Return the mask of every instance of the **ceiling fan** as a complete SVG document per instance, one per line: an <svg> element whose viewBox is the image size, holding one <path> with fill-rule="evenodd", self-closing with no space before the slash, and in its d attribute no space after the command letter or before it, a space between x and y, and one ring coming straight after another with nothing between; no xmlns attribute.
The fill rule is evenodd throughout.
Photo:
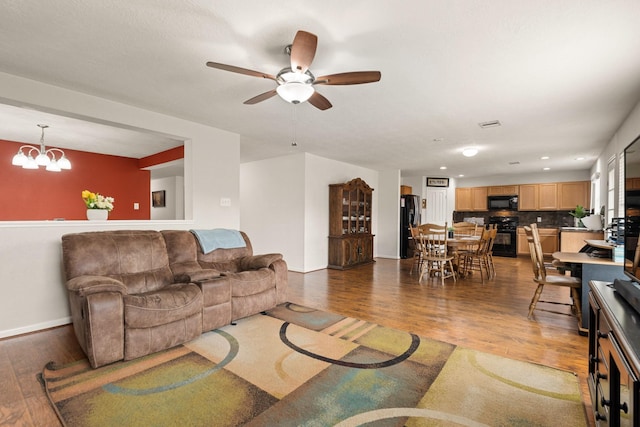
<svg viewBox="0 0 640 427"><path fill-rule="evenodd" d="M207 66L223 70L251 76L274 80L279 84L275 89L266 92L247 100L243 103L252 105L268 99L277 94L286 101L295 104L307 101L320 110L330 109L332 105L325 97L315 90L314 85L350 85L376 82L380 80L382 74L378 71L363 71L339 73L322 76L317 78L309 71L309 67L315 55L317 44L317 36L311 33L300 30L296 34L292 44L285 48L285 52L290 55L290 67L284 68L274 76L270 74L260 72L235 66L212 62L206 62Z"/></svg>

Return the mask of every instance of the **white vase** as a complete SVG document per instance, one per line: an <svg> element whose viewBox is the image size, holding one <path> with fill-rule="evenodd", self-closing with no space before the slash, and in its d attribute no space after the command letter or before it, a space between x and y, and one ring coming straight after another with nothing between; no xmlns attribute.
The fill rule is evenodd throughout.
<svg viewBox="0 0 640 427"><path fill-rule="evenodd" d="M96 220L101 221L105 221L108 219L108 215L109 211L105 209L87 209L87 219L91 221Z"/></svg>

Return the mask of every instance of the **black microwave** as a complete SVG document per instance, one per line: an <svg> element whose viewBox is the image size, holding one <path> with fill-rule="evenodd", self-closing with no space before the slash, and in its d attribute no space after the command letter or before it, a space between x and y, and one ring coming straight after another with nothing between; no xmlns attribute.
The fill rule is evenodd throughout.
<svg viewBox="0 0 640 427"><path fill-rule="evenodd" d="M488 210L518 210L518 196L488 196Z"/></svg>

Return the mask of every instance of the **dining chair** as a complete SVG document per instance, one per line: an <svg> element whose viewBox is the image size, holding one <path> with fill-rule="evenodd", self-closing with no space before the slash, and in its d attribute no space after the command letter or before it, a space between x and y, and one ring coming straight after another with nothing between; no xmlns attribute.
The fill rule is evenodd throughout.
<svg viewBox="0 0 640 427"><path fill-rule="evenodd" d="M489 235L489 241L486 253L487 262L489 267L490 272L489 277L492 278L496 276L495 264L493 258L493 247L497 234L497 224L491 224L489 227L490 234Z"/></svg>
<svg viewBox="0 0 640 427"><path fill-rule="evenodd" d="M420 270L422 266L423 260L422 256L423 256L422 246L423 246L420 236L419 228L409 225L410 232L412 239L414 247L413 254L413 263L409 274L413 274L414 267L416 269L416 273L420 273Z"/></svg>
<svg viewBox="0 0 640 427"><path fill-rule="evenodd" d="M491 274L491 269L489 265L489 259L487 254L491 241L490 241L492 230L483 228L478 242L474 246L473 248L460 253L461 271L463 275L469 274L473 271L480 271L481 281L483 284L485 280L485 272L488 279L493 276Z"/></svg>
<svg viewBox="0 0 640 427"><path fill-rule="evenodd" d="M443 286L445 279L451 277L456 281L456 275L453 264L453 256L447 253L447 228L446 223L444 226L433 224L426 224L419 226L420 238L422 245L422 268L421 266L419 281L421 281L425 274L429 277L439 276Z"/></svg>
<svg viewBox="0 0 640 427"><path fill-rule="evenodd" d="M534 222L533 224L524 227L531 255L534 278L534 282L538 284L529 306L528 317L531 318L534 310L544 311L559 314L572 316L576 317L579 325L582 325L581 296L581 278L557 274L548 275L545 266L543 253L537 226ZM559 301L541 300L541 295L545 285L566 287L570 289L571 304ZM537 303L545 303L549 304L562 305L570 307L570 313L538 307Z"/></svg>
<svg viewBox="0 0 640 427"><path fill-rule="evenodd" d="M476 236L476 231L478 227L476 223L467 222L463 221L461 222L457 222L452 224L454 231L454 236Z"/></svg>

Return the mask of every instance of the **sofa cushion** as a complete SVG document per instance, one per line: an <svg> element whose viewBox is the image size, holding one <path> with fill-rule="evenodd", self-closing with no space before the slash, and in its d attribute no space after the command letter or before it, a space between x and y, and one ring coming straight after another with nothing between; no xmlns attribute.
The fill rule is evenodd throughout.
<svg viewBox="0 0 640 427"><path fill-rule="evenodd" d="M229 280L231 287L231 293L233 297L254 295L265 291L274 288L275 274L273 271L267 268L260 268L262 269L233 273L225 273L225 275Z"/></svg>
<svg viewBox="0 0 640 427"><path fill-rule="evenodd" d="M196 284L172 284L162 289L134 295L124 295L124 313L126 328L148 328L170 323L174 321L188 317L201 311L203 304L202 292Z"/></svg>
<svg viewBox="0 0 640 427"><path fill-rule="evenodd" d="M62 235L63 260L67 280L80 276L106 276L121 281L126 287L128 293L141 293L157 290L173 282L173 275L169 267L169 261L164 239L159 232L148 230L118 230L112 231L88 232Z"/></svg>

